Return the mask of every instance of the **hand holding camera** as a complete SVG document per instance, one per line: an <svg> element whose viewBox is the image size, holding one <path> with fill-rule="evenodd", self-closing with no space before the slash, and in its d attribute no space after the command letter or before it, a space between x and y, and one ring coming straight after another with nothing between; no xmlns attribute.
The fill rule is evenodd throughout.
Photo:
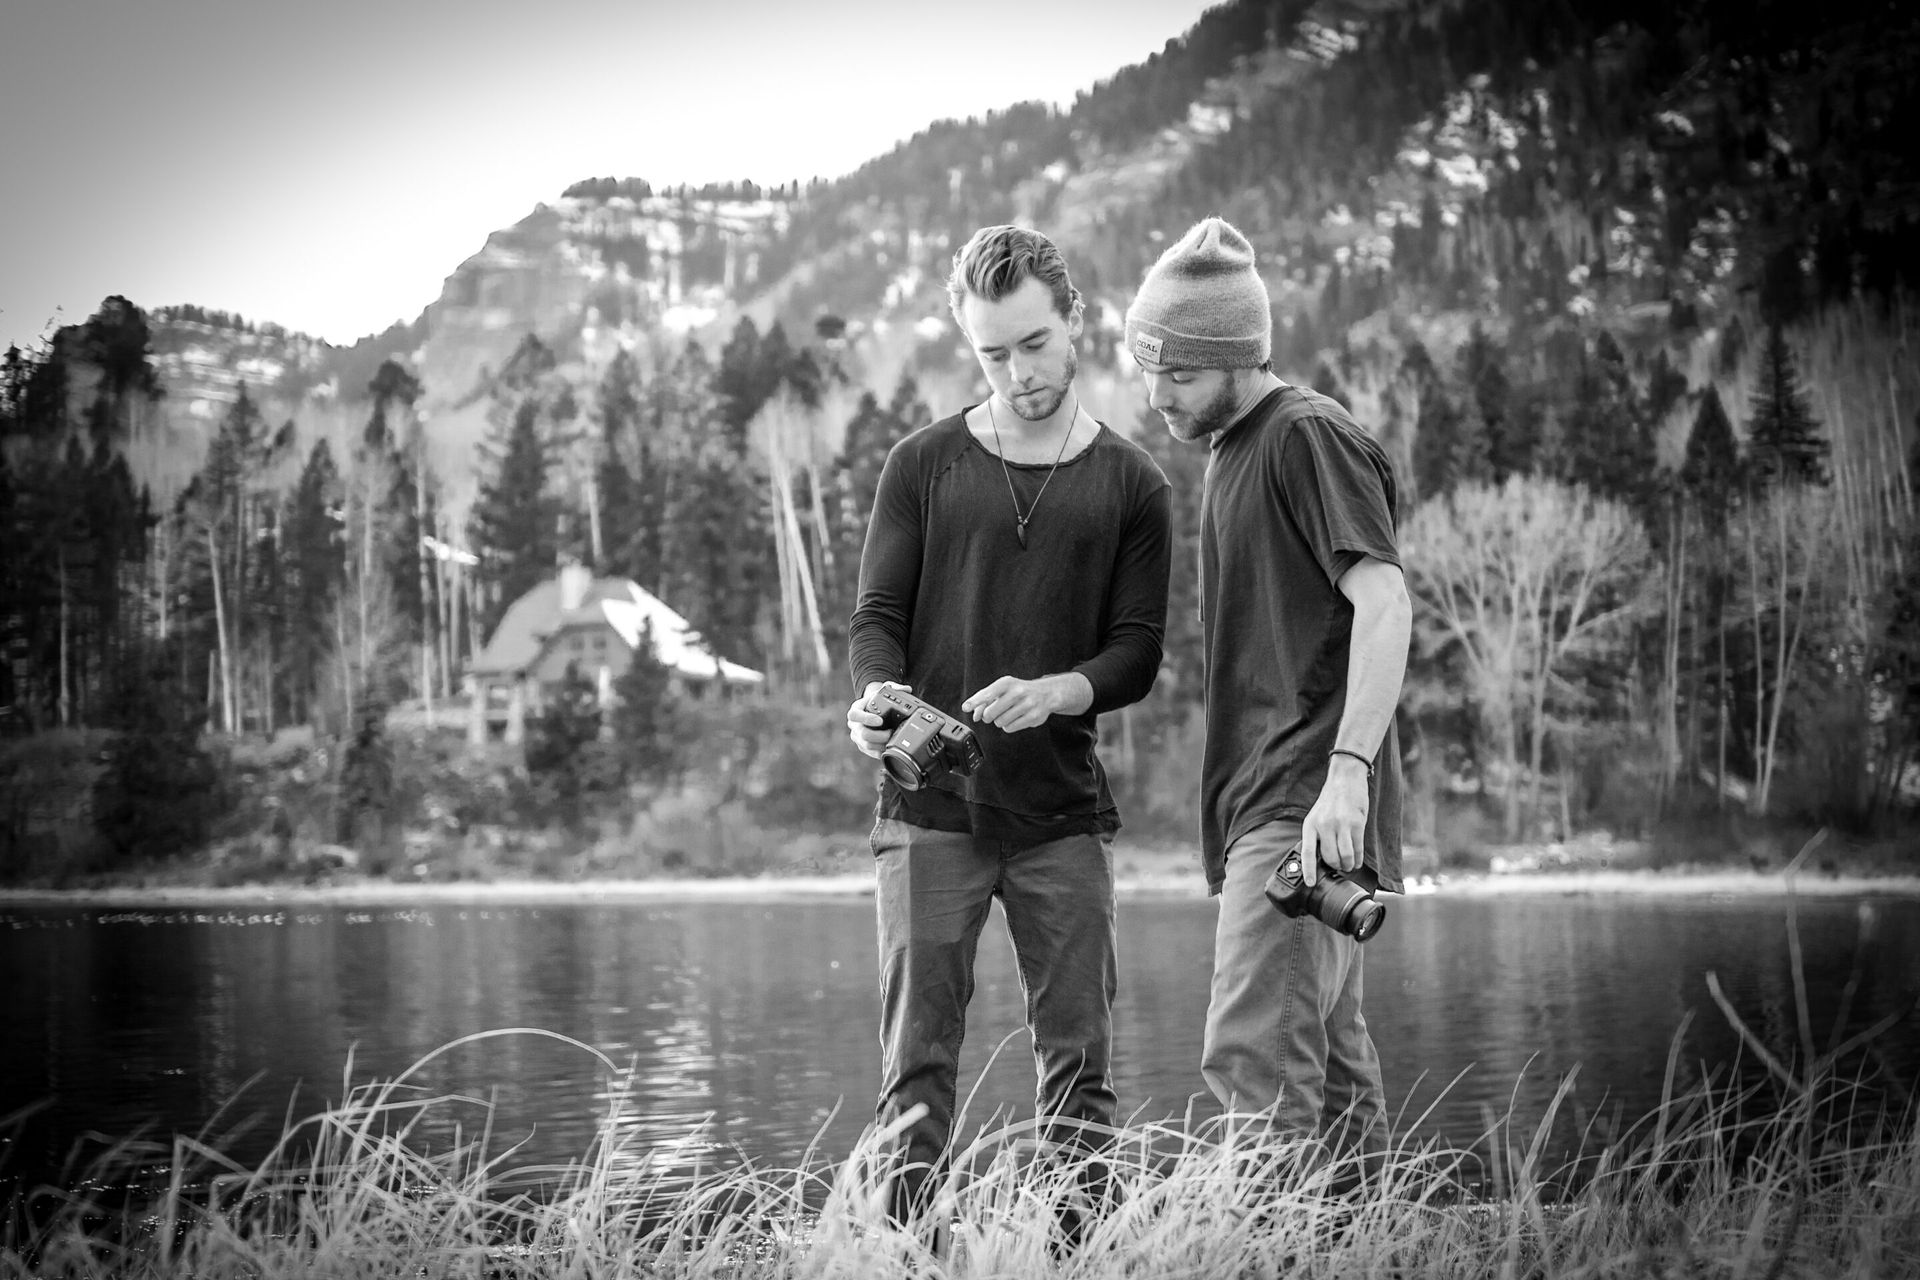
<svg viewBox="0 0 1920 1280"><path fill-rule="evenodd" d="M885 742L877 754L889 777L903 790L919 790L939 774L949 771L964 775L972 773L983 758L976 736L969 727L894 684L876 687L860 709L879 720L878 727L856 728L851 712L848 720L857 744L885 733Z"/></svg>
<svg viewBox="0 0 1920 1280"><path fill-rule="evenodd" d="M1364 943L1377 932L1385 920L1386 909L1366 887L1324 866L1314 883L1306 884L1301 847L1297 844L1287 850L1264 888L1265 896L1284 915L1292 919L1309 914L1331 928Z"/></svg>

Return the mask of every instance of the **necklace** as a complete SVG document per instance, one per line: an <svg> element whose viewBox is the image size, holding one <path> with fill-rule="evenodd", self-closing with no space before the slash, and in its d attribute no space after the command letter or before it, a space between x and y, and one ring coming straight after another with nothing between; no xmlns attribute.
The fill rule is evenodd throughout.
<svg viewBox="0 0 1920 1280"><path fill-rule="evenodd" d="M1021 549L1025 550L1028 545L1026 529L1034 515L1047 487L1059 465L1078 418L1079 408L1076 396L1075 413L1070 418L1059 449L1038 492L1024 515L1021 514L1017 496L1013 487L1000 436L993 404L994 396L989 396L987 403L996 446L996 453L1000 460L1016 519L1016 535Z"/></svg>

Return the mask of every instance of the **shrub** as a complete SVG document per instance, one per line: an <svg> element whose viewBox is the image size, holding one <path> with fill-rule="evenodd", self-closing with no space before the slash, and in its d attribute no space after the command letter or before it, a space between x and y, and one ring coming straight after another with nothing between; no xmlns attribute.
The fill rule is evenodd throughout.
<svg viewBox="0 0 1920 1280"><path fill-rule="evenodd" d="M182 689L170 663L153 656L126 663L116 703L121 717L103 751L104 767L93 787L95 825L120 859L159 859L204 845L230 801L221 766L201 738L204 713Z"/></svg>

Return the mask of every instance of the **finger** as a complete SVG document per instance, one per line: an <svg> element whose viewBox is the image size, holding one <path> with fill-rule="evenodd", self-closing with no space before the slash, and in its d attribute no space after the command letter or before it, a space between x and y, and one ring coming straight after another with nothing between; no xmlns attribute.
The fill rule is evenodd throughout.
<svg viewBox="0 0 1920 1280"><path fill-rule="evenodd" d="M1343 872L1349 872L1356 868L1359 860L1355 838L1351 829L1343 826L1338 833L1337 841L1339 869Z"/></svg>
<svg viewBox="0 0 1920 1280"><path fill-rule="evenodd" d="M1316 828L1310 826L1303 828L1300 846L1300 856L1302 872L1302 883L1309 887L1315 884L1318 878L1320 839Z"/></svg>
<svg viewBox="0 0 1920 1280"><path fill-rule="evenodd" d="M962 712L976 712L985 704L998 697L1008 683L1009 678L1002 676L969 696L961 705Z"/></svg>
<svg viewBox="0 0 1920 1280"><path fill-rule="evenodd" d="M1005 728L1005 722L1017 714L1017 705L1010 697L1003 694L985 700L975 712L975 718Z"/></svg>

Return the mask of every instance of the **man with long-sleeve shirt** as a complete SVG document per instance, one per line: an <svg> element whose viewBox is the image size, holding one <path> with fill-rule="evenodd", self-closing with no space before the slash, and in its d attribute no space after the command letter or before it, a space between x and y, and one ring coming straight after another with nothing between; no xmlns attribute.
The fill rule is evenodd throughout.
<svg viewBox="0 0 1920 1280"><path fill-rule="evenodd" d="M973 726L984 758L969 775L942 773L912 792L882 778L873 838L882 996L880 1120L891 1121L924 1104L925 1114L905 1128L895 1210L909 1212L951 1136L974 952L993 899L1001 900L1022 978L1038 1076L1036 1107L1053 1142L1081 1142L1115 1119L1110 1070L1111 1009L1117 978L1111 839L1120 822L1097 753L1096 715L1137 701L1149 691L1160 663L1170 554L1168 482L1148 455L1086 414L1073 387L1083 304L1054 245L1030 229L985 227L955 257L949 303L992 388L987 401L910 434L892 449L881 476L864 549L848 644L856 697L846 717L853 744L877 759L889 736L866 702L882 684L898 685Z"/></svg>

